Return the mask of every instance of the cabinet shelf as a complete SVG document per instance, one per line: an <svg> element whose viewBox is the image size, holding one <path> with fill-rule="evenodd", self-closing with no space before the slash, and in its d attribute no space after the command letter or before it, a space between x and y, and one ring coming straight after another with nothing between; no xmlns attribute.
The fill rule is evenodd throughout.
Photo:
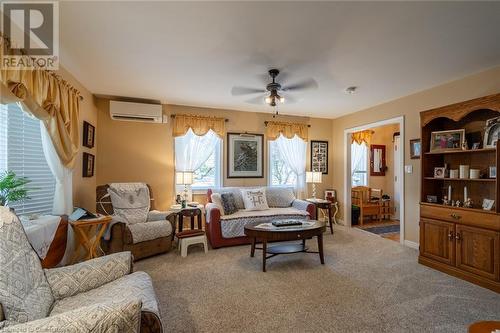
<svg viewBox="0 0 500 333"><path fill-rule="evenodd" d="M442 178L428 177L424 177L425 180L447 181L457 181L476 182L492 182L492 183L496 182L496 178L483 178L475 179L467 178L469 179L457 178Z"/></svg>
<svg viewBox="0 0 500 333"><path fill-rule="evenodd" d="M496 152L496 148L481 148L483 149L458 150L440 151L430 152L426 152L423 154L428 155L434 155L453 154L468 154L473 153L492 152Z"/></svg>

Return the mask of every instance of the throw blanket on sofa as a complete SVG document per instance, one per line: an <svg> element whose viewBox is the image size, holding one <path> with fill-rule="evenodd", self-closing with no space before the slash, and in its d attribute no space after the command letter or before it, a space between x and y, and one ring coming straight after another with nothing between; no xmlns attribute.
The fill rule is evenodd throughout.
<svg viewBox="0 0 500 333"><path fill-rule="evenodd" d="M170 224L167 220L152 221L148 221L150 206L150 196L149 189L145 183L113 183L109 185L108 192L114 209L113 223L120 222L126 223L131 233L134 244L153 239L170 235L172 229Z"/></svg>
<svg viewBox="0 0 500 333"><path fill-rule="evenodd" d="M302 211L291 207L286 208L274 208L263 211L248 211L242 210L230 215L221 216L220 219L221 230L223 238L232 238L245 236L244 231L244 226L253 223L268 223L274 220L291 219L308 219L309 215L306 210Z"/></svg>

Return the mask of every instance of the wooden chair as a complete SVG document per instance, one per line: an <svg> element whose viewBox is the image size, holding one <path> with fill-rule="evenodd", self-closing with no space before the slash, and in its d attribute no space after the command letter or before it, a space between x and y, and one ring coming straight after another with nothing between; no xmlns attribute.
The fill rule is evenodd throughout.
<svg viewBox="0 0 500 333"><path fill-rule="evenodd" d="M383 191L380 189L372 189L368 187L364 186L359 186L352 188L351 199L352 197L352 204L359 207L360 210L359 225L363 227L363 221L365 216L368 216L372 218L376 216L380 223L382 219L382 199Z"/></svg>

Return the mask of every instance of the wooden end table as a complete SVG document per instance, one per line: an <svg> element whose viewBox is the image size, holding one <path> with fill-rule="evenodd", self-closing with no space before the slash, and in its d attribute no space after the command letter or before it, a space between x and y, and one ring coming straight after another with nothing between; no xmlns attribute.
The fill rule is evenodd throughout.
<svg viewBox="0 0 500 333"><path fill-rule="evenodd" d="M191 230L195 228L195 218L196 216L198 229L202 229L202 219L203 214L204 206L200 204L196 206L186 206L185 208L177 207L177 205L173 205L170 209L176 216L178 227L179 232L183 232L183 223L184 225L183 217L190 217L190 222Z"/></svg>
<svg viewBox="0 0 500 333"><path fill-rule="evenodd" d="M305 200L315 205L316 213L316 219L318 219L319 209L325 209L328 213L328 221L331 233L332 235L333 233L333 223L337 224L336 220L336 216L338 212L338 203L336 202L332 202L328 200L314 198L310 198ZM335 207L335 210L332 215L332 207Z"/></svg>
<svg viewBox="0 0 500 333"><path fill-rule="evenodd" d="M306 253L318 253L319 255L321 264L324 264L323 241L323 234L326 229L324 222L313 220L306 220L311 223L303 226L285 227L276 227L272 226L265 228L260 226L264 224L258 223L251 224L244 227L245 235L252 239L250 256L254 257L255 249L262 250L262 270L266 273L266 261L271 258L277 255L303 252ZM317 236L318 247L318 251L308 251L306 244L306 239ZM302 244L279 244L267 247L267 242L291 241L293 240L302 240ZM257 239L262 241L262 248L256 248Z"/></svg>
<svg viewBox="0 0 500 333"><path fill-rule="evenodd" d="M76 263L79 259L83 258L87 260L98 257L105 252L100 247L100 241L108 225L112 221L112 216L102 216L97 218L74 221L69 222L74 231L75 237L75 247L71 262ZM84 256L79 256L80 248L83 248L84 252ZM97 253L99 249L101 253Z"/></svg>

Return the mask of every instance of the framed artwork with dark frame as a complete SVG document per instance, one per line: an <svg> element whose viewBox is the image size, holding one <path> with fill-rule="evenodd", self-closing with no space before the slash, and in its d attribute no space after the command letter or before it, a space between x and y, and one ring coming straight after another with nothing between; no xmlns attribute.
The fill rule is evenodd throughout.
<svg viewBox="0 0 500 333"><path fill-rule="evenodd" d="M93 177L94 175L95 156L91 154L84 152L83 155L83 167L82 176L85 177Z"/></svg>
<svg viewBox="0 0 500 333"><path fill-rule="evenodd" d="M421 139L411 139L410 142L410 158L413 159L420 159L421 155Z"/></svg>
<svg viewBox="0 0 500 333"><path fill-rule="evenodd" d="M95 127L89 123L85 121L83 123L83 146L87 147L88 148L93 148L94 146L95 131Z"/></svg>
<svg viewBox="0 0 500 333"><path fill-rule="evenodd" d="M370 176L385 176L385 172L387 168L386 165L386 145L370 145Z"/></svg>
<svg viewBox="0 0 500 333"><path fill-rule="evenodd" d="M311 140L310 163L311 171L316 172L322 172L322 174L328 174L328 141L319 141Z"/></svg>
<svg viewBox="0 0 500 333"><path fill-rule="evenodd" d="M227 178L264 178L264 134L244 133L227 133Z"/></svg>

